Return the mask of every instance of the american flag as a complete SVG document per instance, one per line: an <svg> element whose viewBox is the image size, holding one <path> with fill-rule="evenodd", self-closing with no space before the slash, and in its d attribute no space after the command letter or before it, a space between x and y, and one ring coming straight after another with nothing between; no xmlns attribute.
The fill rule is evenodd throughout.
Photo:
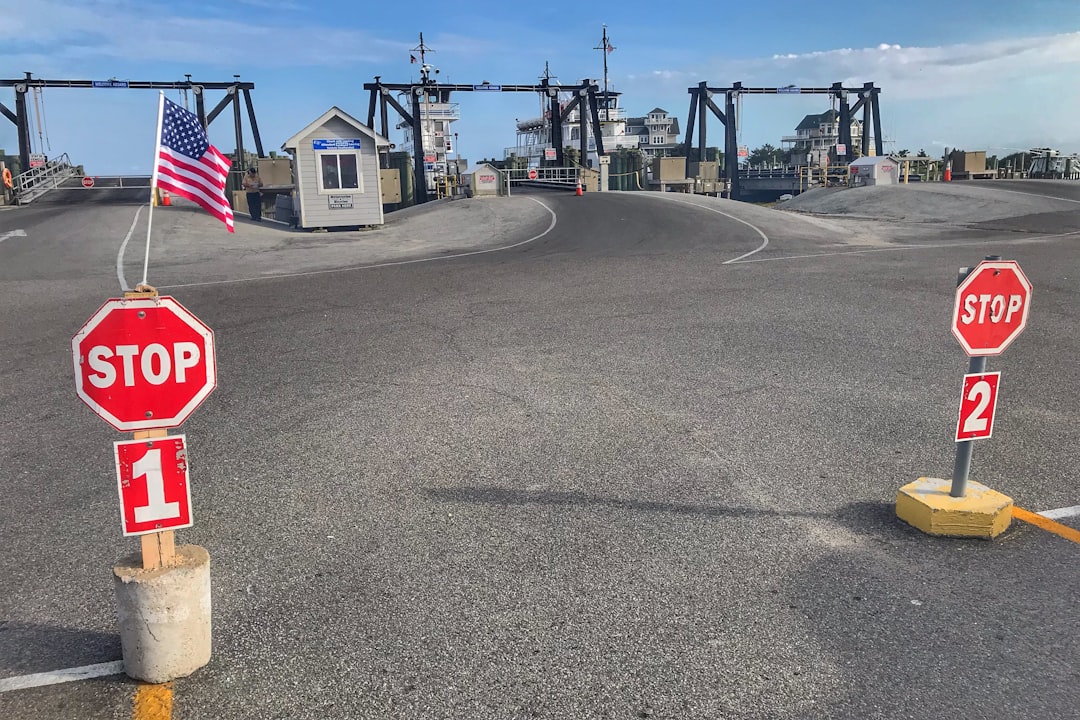
<svg viewBox="0 0 1080 720"><path fill-rule="evenodd" d="M225 186L231 162L209 143L206 133L195 115L164 97L164 104L156 172L158 188L195 202L225 224L229 232L234 232L233 212L225 193Z"/></svg>

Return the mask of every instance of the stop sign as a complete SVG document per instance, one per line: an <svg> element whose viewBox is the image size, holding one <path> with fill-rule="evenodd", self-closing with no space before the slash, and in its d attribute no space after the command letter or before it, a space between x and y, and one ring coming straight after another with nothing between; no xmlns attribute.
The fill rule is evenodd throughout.
<svg viewBox="0 0 1080 720"><path fill-rule="evenodd" d="M86 176L82 178L82 183L83 187L90 188L94 186L95 182L93 177Z"/></svg>
<svg viewBox="0 0 1080 720"><path fill-rule="evenodd" d="M957 289L952 321L952 332L969 356L985 356L1001 354L1005 349L1025 328L1029 313L1032 287L1016 261L982 261L961 283Z"/></svg>
<svg viewBox="0 0 1080 720"><path fill-rule="evenodd" d="M215 350L212 331L170 296L109 300L93 315L72 339L72 347L77 395L92 409L117 430L126 431L174 427L182 424L216 386Z"/></svg>

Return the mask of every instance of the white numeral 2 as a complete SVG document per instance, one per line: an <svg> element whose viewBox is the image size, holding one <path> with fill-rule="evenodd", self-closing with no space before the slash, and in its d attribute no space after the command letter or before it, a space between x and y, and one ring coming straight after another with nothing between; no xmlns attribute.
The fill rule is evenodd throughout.
<svg viewBox="0 0 1080 720"><path fill-rule="evenodd" d="M964 421L962 431L966 433L972 432L976 433L985 431L988 425L988 418L982 416L990 402L992 391L991 385L986 380L980 380L974 384L968 393L967 400L974 401L978 397L977 404L974 410Z"/></svg>
<svg viewBox="0 0 1080 720"><path fill-rule="evenodd" d="M174 519L180 517L180 502L165 502L164 487L160 449L152 449L132 465L134 480L138 480L140 476L145 476L147 491L147 505L134 508L135 521L139 523L160 521Z"/></svg>

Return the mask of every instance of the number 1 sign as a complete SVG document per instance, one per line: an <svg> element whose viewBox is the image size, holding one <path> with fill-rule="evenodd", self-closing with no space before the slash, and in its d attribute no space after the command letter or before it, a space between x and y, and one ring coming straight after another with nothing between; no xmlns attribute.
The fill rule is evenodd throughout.
<svg viewBox="0 0 1080 720"><path fill-rule="evenodd" d="M969 374L964 376L964 381L956 437L956 442L987 438L991 437L996 406L1000 372Z"/></svg>
<svg viewBox="0 0 1080 720"><path fill-rule="evenodd" d="M185 439L185 435L173 435L168 437L115 442L118 488L122 509L123 535L129 536L188 527L192 526L189 478Z"/></svg>

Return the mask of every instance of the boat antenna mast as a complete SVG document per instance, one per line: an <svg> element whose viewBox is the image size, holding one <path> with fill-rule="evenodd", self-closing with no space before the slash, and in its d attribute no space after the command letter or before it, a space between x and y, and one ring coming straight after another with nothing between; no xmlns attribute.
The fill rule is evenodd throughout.
<svg viewBox="0 0 1080 720"><path fill-rule="evenodd" d="M413 63L418 62L415 53L419 53L419 60L422 80L426 85L429 80L429 75L431 68L426 61L426 54L436 52L432 49L424 44L423 32L419 32L419 38L420 42L418 46L412 49L413 54L409 56Z"/></svg>
<svg viewBox="0 0 1080 720"><path fill-rule="evenodd" d="M604 23L601 44L593 49L603 51L604 94L608 93L608 54L614 51L615 47L611 45L606 29L606 25Z"/></svg>
<svg viewBox="0 0 1080 720"><path fill-rule="evenodd" d="M548 81L549 86L551 80L557 80L557 76L553 76L550 72L549 61L545 61L545 69L543 74L539 79ZM544 105L547 97L543 92L539 93L541 115L544 115Z"/></svg>

